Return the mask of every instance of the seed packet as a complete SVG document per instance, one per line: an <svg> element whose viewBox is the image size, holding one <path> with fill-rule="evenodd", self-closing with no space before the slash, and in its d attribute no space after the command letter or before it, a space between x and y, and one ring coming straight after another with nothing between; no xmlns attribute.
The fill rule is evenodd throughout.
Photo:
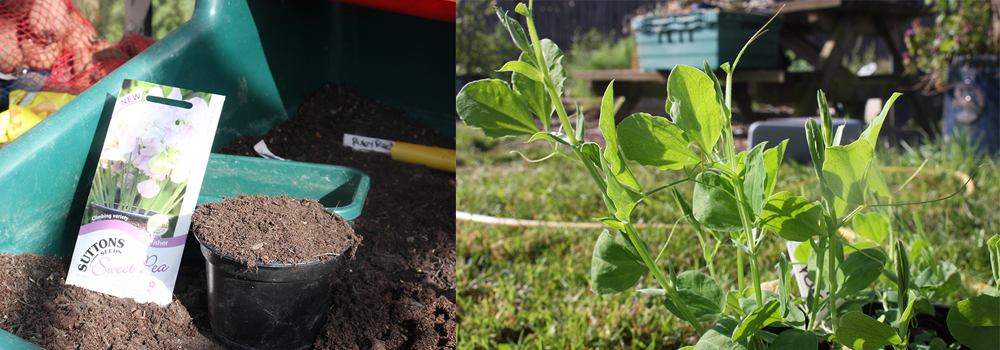
<svg viewBox="0 0 1000 350"><path fill-rule="evenodd" d="M164 306L170 302L192 215L195 208L225 96L125 79L115 105L77 239L66 283L121 297L130 297L140 302L155 302Z"/></svg>

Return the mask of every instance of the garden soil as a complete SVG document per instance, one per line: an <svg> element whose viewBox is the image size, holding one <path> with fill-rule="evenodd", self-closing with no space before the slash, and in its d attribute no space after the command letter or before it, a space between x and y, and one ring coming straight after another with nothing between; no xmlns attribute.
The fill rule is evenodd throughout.
<svg viewBox="0 0 1000 350"><path fill-rule="evenodd" d="M279 156L297 161L338 165L359 169L370 176L371 186L360 216L353 220L353 229L362 239L353 259L345 258L335 280L327 323L312 348L316 349L427 349L456 348L455 263L455 174L395 161L383 154L356 152L342 145L343 132L360 135L454 149L455 140L411 121L403 113L355 93L350 85L328 84L304 101L296 115L264 135L237 138L222 148L221 153L257 156L252 146L262 139ZM8 267L0 271L0 328L48 349L221 349L211 334L207 311L204 261L187 254L179 270L174 301L165 307L110 296L64 284L68 260L49 256L0 254L0 265ZM187 245L197 244L191 235Z"/></svg>

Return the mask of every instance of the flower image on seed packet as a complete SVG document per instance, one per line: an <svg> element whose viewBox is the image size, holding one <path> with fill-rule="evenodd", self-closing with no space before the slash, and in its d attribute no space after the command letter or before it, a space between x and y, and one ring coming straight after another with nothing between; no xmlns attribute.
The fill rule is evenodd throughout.
<svg viewBox="0 0 1000 350"><path fill-rule="evenodd" d="M133 80L124 80L114 108L88 199L66 283L121 297L131 297L140 302L154 302L164 305L170 302L190 223L190 218L195 208L225 96Z"/></svg>

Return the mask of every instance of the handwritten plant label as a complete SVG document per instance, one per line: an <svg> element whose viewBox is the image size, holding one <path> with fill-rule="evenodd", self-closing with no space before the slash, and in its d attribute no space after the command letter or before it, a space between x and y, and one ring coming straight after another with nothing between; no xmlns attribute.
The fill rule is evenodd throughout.
<svg viewBox="0 0 1000 350"><path fill-rule="evenodd" d="M344 145L360 151L371 151L385 153L391 153L393 146L395 145L395 141L356 135L345 133L343 141Z"/></svg>
<svg viewBox="0 0 1000 350"><path fill-rule="evenodd" d="M75 247L66 283L121 297L130 297L140 302L155 302L164 306L170 302L192 215L195 208L225 96L125 79L113 112Z"/></svg>

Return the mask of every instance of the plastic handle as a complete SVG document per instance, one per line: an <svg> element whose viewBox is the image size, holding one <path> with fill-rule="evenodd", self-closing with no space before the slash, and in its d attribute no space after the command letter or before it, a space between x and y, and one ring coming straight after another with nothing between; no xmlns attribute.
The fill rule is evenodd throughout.
<svg viewBox="0 0 1000 350"><path fill-rule="evenodd" d="M401 142L396 142L391 149L391 158L395 160L425 165L434 169L453 172L453 174L456 170L455 150L427 146Z"/></svg>

